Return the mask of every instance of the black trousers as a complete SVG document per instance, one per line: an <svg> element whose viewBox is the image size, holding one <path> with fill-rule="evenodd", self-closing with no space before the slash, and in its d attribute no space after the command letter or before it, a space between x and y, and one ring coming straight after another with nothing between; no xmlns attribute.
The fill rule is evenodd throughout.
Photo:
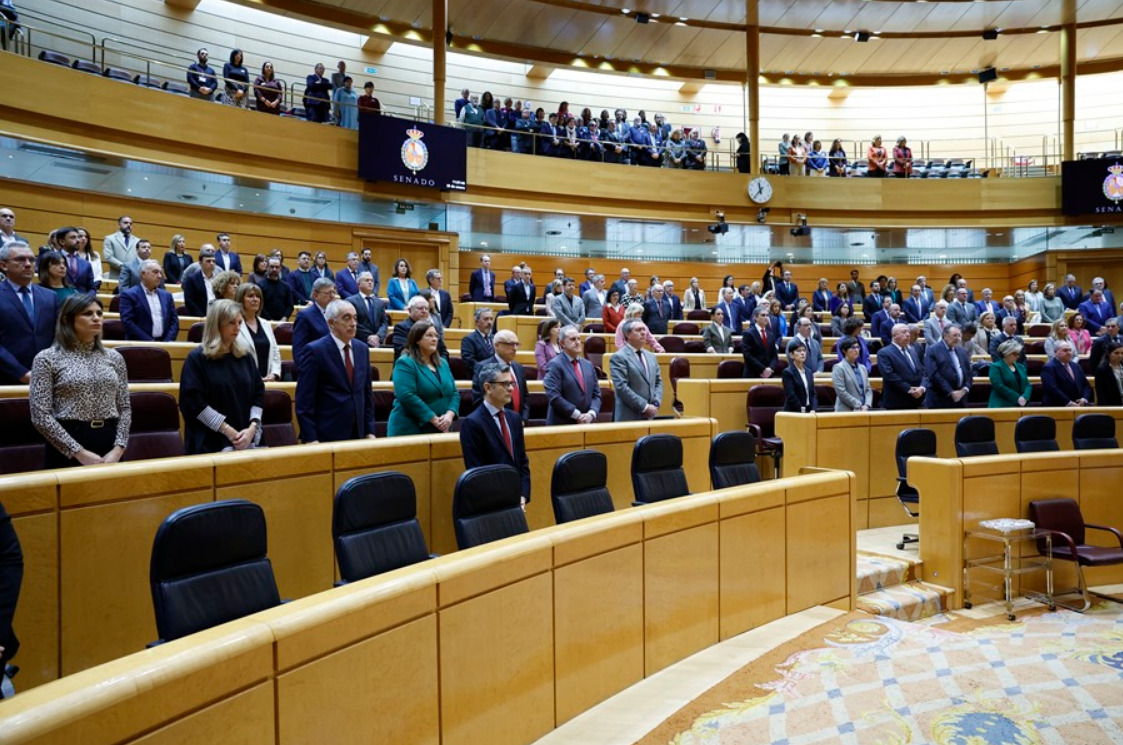
<svg viewBox="0 0 1123 745"><path fill-rule="evenodd" d="M78 420L59 420L59 424L84 448L102 457L114 448L117 435L118 420L114 418L90 422ZM78 460L66 456L48 444L45 462L45 468L50 469L71 467L81 465Z"/></svg>

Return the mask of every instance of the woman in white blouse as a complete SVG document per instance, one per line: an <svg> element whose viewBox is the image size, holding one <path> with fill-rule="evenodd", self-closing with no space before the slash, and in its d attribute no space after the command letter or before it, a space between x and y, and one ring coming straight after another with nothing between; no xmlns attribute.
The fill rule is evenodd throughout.
<svg viewBox="0 0 1123 745"><path fill-rule="evenodd" d="M259 313L263 304L262 290L256 284L244 283L238 286L236 301L242 306L243 320L239 336L255 352L252 356L256 363L263 382L277 381L281 379L281 359L278 344L269 321L260 317Z"/></svg>
<svg viewBox="0 0 1123 745"><path fill-rule="evenodd" d="M77 228L80 238L77 250L78 256L88 261L91 265L94 277L95 286L99 286L103 279L103 270L102 261L100 255L91 248L91 241L88 231L84 228Z"/></svg>
<svg viewBox="0 0 1123 745"><path fill-rule="evenodd" d="M689 286L683 297L683 311L688 312L696 309L701 310L707 310L704 291L700 289L699 282L697 277L692 277L689 282Z"/></svg>

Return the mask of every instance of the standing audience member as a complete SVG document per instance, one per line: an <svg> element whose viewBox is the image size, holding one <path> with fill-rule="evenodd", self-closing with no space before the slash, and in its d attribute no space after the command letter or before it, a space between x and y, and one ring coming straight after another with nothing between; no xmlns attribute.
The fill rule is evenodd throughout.
<svg viewBox="0 0 1123 745"><path fill-rule="evenodd" d="M830 321L831 329L831 336L840 338L846 335L845 330L846 323L852 319L852 306L848 303L842 303L833 313ZM888 318L888 312L886 308L878 313L884 312Z"/></svg>
<svg viewBox="0 0 1123 745"><path fill-rule="evenodd" d="M474 317L475 329L461 340L461 357L469 377L474 377L475 370L477 365L493 357L495 352L492 330L494 321L492 309L487 307L478 307L475 312Z"/></svg>
<svg viewBox="0 0 1123 745"><path fill-rule="evenodd" d="M373 292L376 296L380 294L380 272L378 264L372 261L372 252L370 248L363 248L360 256L359 267L360 271L369 271L372 275L374 284Z"/></svg>
<svg viewBox="0 0 1123 745"><path fill-rule="evenodd" d="M357 253L352 251L347 253L345 261L345 267L336 272L334 277L340 296L348 298L353 295L359 292L358 283L358 278L360 273L359 262L359 257Z"/></svg>
<svg viewBox="0 0 1123 745"><path fill-rule="evenodd" d="M253 84L255 99L255 105L258 111L275 115L282 114L283 88L280 80L276 79L273 63L269 60L263 63L260 75L256 77Z"/></svg>
<svg viewBox="0 0 1123 745"><path fill-rule="evenodd" d="M663 353L664 350L657 340L651 333L646 324L643 324L643 330L646 344L656 353ZM643 307L640 303L636 302L626 308L624 320L633 319L641 320L642 324ZM617 326L615 333L615 349L622 349L626 344L623 332L623 325L622 323Z"/></svg>
<svg viewBox="0 0 1123 745"><path fill-rule="evenodd" d="M103 278L104 269L100 255L92 248L90 236L89 232L83 227L78 227L79 239L76 253L78 257L84 260L90 264L93 272L94 287L100 289Z"/></svg>
<svg viewBox="0 0 1123 745"><path fill-rule="evenodd" d="M538 338L536 342L534 351L539 379L544 379L548 365L553 359L561 353L560 337L561 323L557 318L550 318L541 322L538 327Z"/></svg>
<svg viewBox="0 0 1123 745"><path fill-rule="evenodd" d="M358 292L346 298L355 308L357 312L357 337L372 349L380 348L387 337L389 320L382 300L373 294L373 279L369 272L363 272L359 275Z"/></svg>
<svg viewBox="0 0 1123 745"><path fill-rule="evenodd" d="M610 357L610 374L615 394L614 422L652 420L658 413L663 397L663 384L660 369L654 354L645 350L642 323L633 319L624 321L622 327L627 344L624 348Z"/></svg>
<svg viewBox="0 0 1123 745"><path fill-rule="evenodd" d="M744 378L769 378L774 374L779 362L778 352L779 346L779 337L775 332L770 320L769 308L762 306L756 307L753 325L742 335L742 352L744 360Z"/></svg>
<svg viewBox="0 0 1123 745"><path fill-rule="evenodd" d="M620 304L621 292L616 286L612 286L607 292L601 315L605 333L615 333L619 325L624 319L626 308Z"/></svg>
<svg viewBox="0 0 1123 745"><path fill-rule="evenodd" d="M802 317L795 323L795 335L792 340L801 343L807 350L804 363L813 375L823 372L824 368L821 341L816 338L815 334L816 328L810 318Z"/></svg>
<svg viewBox="0 0 1123 745"><path fill-rule="evenodd" d="M302 441L306 443L329 442L358 439L374 439L374 410L371 384L369 347L355 338L357 323L357 311L349 302L334 300L328 304L325 314L331 333L310 343L300 362L295 405Z"/></svg>
<svg viewBox="0 0 1123 745"><path fill-rule="evenodd" d="M440 336L430 320L417 320L410 328L403 352L395 362L392 377L395 397L388 423L388 436L447 433L459 411L459 394L448 363L439 353Z"/></svg>
<svg viewBox="0 0 1123 745"><path fill-rule="evenodd" d="M392 340L395 361L407 346L409 332L414 324L423 320L433 323L438 335L438 354L447 359L448 351L443 339L441 328L432 320L429 300L419 295L411 299L406 308L408 317L395 325L392 334Z"/></svg>
<svg viewBox="0 0 1123 745"><path fill-rule="evenodd" d="M664 297L664 292L661 285L656 285L652 287L653 297L645 302L642 317L644 323L653 334L664 335L668 334L668 327L672 312Z"/></svg>
<svg viewBox="0 0 1123 745"><path fill-rule="evenodd" d="M1040 303L1041 322L1047 323L1051 323L1064 317L1065 309L1065 305L1061 298L1056 295L1056 286L1052 283L1047 283L1044 288L1043 294Z"/></svg>
<svg viewBox="0 0 1123 745"><path fill-rule="evenodd" d="M1076 279L1074 275L1070 273L1065 276L1063 286L1059 289L1057 293L1060 297L1065 308L1069 310L1076 310L1084 298L1084 294L1083 289L1076 284Z"/></svg>
<svg viewBox="0 0 1123 745"><path fill-rule="evenodd" d="M262 317L270 321L278 322L287 321L292 312L295 302L295 297L291 288L283 279L281 258L270 257L267 262L267 272L265 281L257 285L262 289L263 300Z"/></svg>
<svg viewBox="0 0 1123 745"><path fill-rule="evenodd" d="M342 87L345 79L347 77L345 61L341 60L337 64L337 70L331 74L330 78L331 84L333 89L338 89ZM339 113L338 109L333 109L333 121L339 122Z"/></svg>
<svg viewBox="0 0 1123 745"><path fill-rule="evenodd" d="M1070 316L1068 321L1069 327L1068 335L1070 339L1074 344L1078 354L1083 355L1090 353L1092 345L1092 340L1091 335L1086 325L1086 319L1082 313L1076 312Z"/></svg>
<svg viewBox="0 0 1123 745"><path fill-rule="evenodd" d="M847 168L848 164L846 152L840 140L836 139L832 144L828 152L828 156L830 163L830 167L828 172L830 177L845 177L847 174Z"/></svg>
<svg viewBox="0 0 1123 745"><path fill-rule="evenodd" d="M477 302L494 302L496 277L491 268L491 256L484 254L480 259L480 268L472 272L470 276L469 291L472 301Z"/></svg>
<svg viewBox="0 0 1123 745"><path fill-rule="evenodd" d="M136 258L122 265L118 282L119 292L140 285L140 270L143 263L151 259L152 252L150 242L145 239L140 239L137 244L136 253Z"/></svg>
<svg viewBox="0 0 1123 745"><path fill-rule="evenodd" d="M11 209L3 206L0 210L0 246L4 246L14 242L20 242L27 243L27 239L15 232L16 217L15 212Z"/></svg>
<svg viewBox="0 0 1123 745"><path fill-rule="evenodd" d="M153 342L173 342L177 340L179 328L179 320L172 295L161 287L163 279L162 269L156 261L149 259L141 265L139 274L140 284L120 293L120 316L126 331L126 339Z"/></svg>
<svg viewBox="0 0 1123 745"><path fill-rule="evenodd" d="M170 250L163 256L163 269L166 282L173 284L180 284L183 272L193 261L186 249L186 240L181 234L174 234L170 242Z"/></svg>
<svg viewBox="0 0 1123 745"><path fill-rule="evenodd" d="M54 344L36 355L31 371L29 394L32 423L47 442L45 465L47 469L102 463L117 463L123 455L128 442L131 422L131 408L126 367L123 357L115 350L105 348L101 341L103 306L94 296L84 294L71 296L61 305Z"/></svg>
<svg viewBox="0 0 1123 745"><path fill-rule="evenodd" d="M55 231L56 240L61 245L67 264L67 277L70 284L81 293L90 293L98 291L91 264L79 255L79 248L83 241L82 236L78 228L72 227L63 227Z"/></svg>
<svg viewBox="0 0 1123 745"><path fill-rule="evenodd" d="M517 363L516 359L520 344L517 336L512 330L500 330L495 334L494 343L495 354L478 365L473 380L473 406L478 406L485 396L480 371L489 364L496 364L510 367L512 380L511 399L506 406L520 415L521 419L525 422L529 419L529 401L525 373L521 364Z"/></svg>
<svg viewBox="0 0 1123 745"><path fill-rule="evenodd" d="M233 49L230 54L228 62L224 63L223 74L225 93L225 104L239 108L247 109L249 105L249 73L244 64L244 56L241 49Z"/></svg>
<svg viewBox="0 0 1123 745"><path fill-rule="evenodd" d="M337 87L333 94L333 101L337 114L337 123L340 127L354 130L358 130L359 96L353 89L353 79L349 76L345 76L342 87Z"/></svg>
<svg viewBox="0 0 1123 745"><path fill-rule="evenodd" d="M861 348L857 340L852 338L845 338L838 343L841 358L831 371L832 380L836 395L835 411L865 411L871 409L873 393L869 383L867 370L858 360Z"/></svg>
<svg viewBox="0 0 1123 745"><path fill-rule="evenodd" d="M893 175L897 178L909 178L912 171L913 161L911 149L907 146L907 142L905 136L900 136L894 149L893 156Z"/></svg>
<svg viewBox="0 0 1123 745"><path fill-rule="evenodd" d="M187 454L213 453L256 447L261 435L261 419L264 403L264 387L252 347L242 339L241 330L243 322L241 306L234 301L219 299L207 311L202 343L187 355L181 375L179 401L185 427L185 447Z"/></svg>
<svg viewBox="0 0 1123 745"><path fill-rule="evenodd" d="M739 173L745 174L750 172L751 168L751 145L745 133L741 132L736 135L737 147L735 152L736 166Z"/></svg>
<svg viewBox="0 0 1123 745"><path fill-rule="evenodd" d="M358 97L357 105L359 113L364 116L369 115L379 115L382 113L380 100L373 96L374 88L374 83L368 80L363 87L364 93Z"/></svg>
<svg viewBox="0 0 1123 745"><path fill-rule="evenodd" d="M1069 339L1067 322L1062 318L1053 323L1048 334L1044 340L1044 351L1047 359L1053 359L1057 345L1062 342L1067 343L1071 343Z"/></svg>
<svg viewBox="0 0 1123 745"><path fill-rule="evenodd" d="M420 293L416 283L412 278L412 271L409 263L405 258L400 258L395 262L393 276L388 282L387 293L391 310L402 310L406 308L411 299Z"/></svg>
<svg viewBox="0 0 1123 745"><path fill-rule="evenodd" d="M1095 371L1096 403L1100 406L1123 406L1123 344L1111 344L1105 351L1103 360Z"/></svg>
<svg viewBox="0 0 1123 745"><path fill-rule="evenodd" d="M997 362L1001 361L1004 354L998 350L1003 344L1009 341L1017 341L1020 353L1019 362L1025 364L1025 356L1021 342L1016 333L1017 327L1017 322L1015 318L1009 317L1003 317L1002 322L1002 332L996 335L991 338L989 350L992 356L992 361Z"/></svg>
<svg viewBox="0 0 1123 745"><path fill-rule="evenodd" d="M794 309L799 299L799 292L798 285L792 281L792 274L790 270L783 270L781 281L776 283L775 290L775 298L780 301L783 310L790 310Z"/></svg>
<svg viewBox="0 0 1123 745"><path fill-rule="evenodd" d="M553 358L548 365L543 380L549 406L546 425L575 424L588 424L596 421L600 412L602 398L595 370L589 361L581 357L582 344L579 328L567 325L561 332L562 353Z"/></svg>
<svg viewBox="0 0 1123 745"><path fill-rule="evenodd" d="M903 323L899 323L892 327L892 343L879 350L877 357L883 383L882 398L884 408L888 410L898 410L917 409L923 406L928 384L925 374L924 365L917 352L910 343L911 334L909 326Z"/></svg>
<svg viewBox="0 0 1123 745"><path fill-rule="evenodd" d="M306 111L306 117L309 122L324 123L330 121L332 84L324 75L325 69L323 63L317 63L314 68L314 72L306 77L305 91L302 102Z"/></svg>
<svg viewBox="0 0 1123 745"><path fill-rule="evenodd" d="M21 589L24 564L21 546L17 535L11 524L11 518L0 503L0 683L6 682L4 672L8 663L18 652L20 644L13 629L13 620ZM4 691L0 685L0 699L4 698Z"/></svg>
<svg viewBox="0 0 1123 745"><path fill-rule="evenodd" d="M212 284L214 279L217 275L215 264L215 249L209 244L204 244L200 250L198 263L200 271L187 275L183 280L182 285L187 316L205 317L209 307L216 298Z"/></svg>
<svg viewBox="0 0 1123 745"><path fill-rule="evenodd" d="M261 288L255 284L243 283L237 290L236 301L242 308L243 321L240 338L252 348L259 375L264 383L281 380L281 364L280 351L270 322L259 316L264 302Z"/></svg>
<svg viewBox="0 0 1123 745"><path fill-rule="evenodd" d="M562 282L563 293L555 298L551 305L554 317L558 318L563 325L575 325L580 328L584 325L585 315L585 307L583 302L576 292L576 284L574 279L566 276Z"/></svg>
<svg viewBox="0 0 1123 745"><path fill-rule="evenodd" d="M1037 279L1031 279L1028 284L1024 296L1026 307L1032 312L1037 313L1041 313L1042 309L1042 301L1045 299L1043 293L1039 291L1039 284Z"/></svg>
<svg viewBox="0 0 1123 745"><path fill-rule="evenodd" d="M38 267L37 276L39 286L49 290L55 294L60 305L68 297L78 292L69 281L66 258L59 252L51 250L41 254L38 260Z"/></svg>
<svg viewBox="0 0 1123 745"><path fill-rule="evenodd" d="M686 312L694 310L707 310L705 296L705 292L699 287L699 281L697 277L691 277L688 287L684 295L683 307Z"/></svg>
<svg viewBox="0 0 1123 745"><path fill-rule="evenodd" d="M470 414L461 420L459 438L466 469L492 465L508 465L519 471L521 484L521 503L524 509L531 496L531 477L523 433L523 420L516 411L509 410L515 383L510 365L489 362L481 366L478 377L483 393L481 404Z"/></svg>
<svg viewBox="0 0 1123 745"><path fill-rule="evenodd" d="M55 342L56 316L60 303L54 293L32 282L34 275L34 258L30 247L25 243L14 241L0 247L0 265L6 269L7 281L0 282L0 316L5 320L0 325L0 385L19 385L28 384L33 360L38 353L50 347Z"/></svg>
<svg viewBox="0 0 1123 745"><path fill-rule="evenodd" d="M1042 405L1048 407L1078 407L1091 405L1093 394L1085 375L1078 365L1073 362L1075 351L1071 342L1064 340L1056 343L1053 356L1041 369L1041 380L1043 392Z"/></svg>
<svg viewBox="0 0 1123 745"><path fill-rule="evenodd" d="M315 280L312 293L312 303L298 313L294 321L292 345L292 355L299 369L311 343L330 334L330 329L327 320L327 309L330 303L337 298L334 282L326 279Z"/></svg>
<svg viewBox="0 0 1123 745"><path fill-rule="evenodd" d="M1103 289L1093 289L1088 299L1081 303L1078 310L1085 318L1089 333L1093 336L1101 336L1103 326L1109 318L1114 318L1116 309L1113 303L1105 301Z"/></svg>
<svg viewBox="0 0 1123 745"><path fill-rule="evenodd" d="M1118 343L1123 343L1123 338L1119 336L1120 328L1119 318L1113 317L1106 321L1104 325L1104 333L1094 341L1089 354L1089 363L1092 370L1096 368L1102 360L1105 355L1105 351L1108 345Z"/></svg>
<svg viewBox="0 0 1123 745"><path fill-rule="evenodd" d="M297 302L304 304L311 301L312 289L317 277L312 270L312 257L311 252L303 250L298 253L298 268L288 274L286 281L292 290Z"/></svg>
<svg viewBox="0 0 1123 745"><path fill-rule="evenodd" d="M962 346L962 330L957 326L948 324L942 331L941 341L937 342L935 337L930 337L924 357L924 363L928 386L926 405L929 409L948 408L965 408L967 396L972 384L972 369L969 355Z"/></svg>
<svg viewBox="0 0 1123 745"><path fill-rule="evenodd" d="M989 377L991 384L991 391L987 408L1020 407L1028 406L1032 390L1024 363L1018 359L1024 356L1021 342L1014 337L1001 342L996 349L997 358L989 367Z"/></svg>
<svg viewBox="0 0 1123 745"><path fill-rule="evenodd" d="M883 178L887 176L887 172L888 158L886 149L882 143L882 137L879 135L875 135L867 151L868 169L867 173L868 177L879 178Z"/></svg>
<svg viewBox="0 0 1123 745"><path fill-rule="evenodd" d="M797 339L792 339L787 346L788 363L781 375L785 398L784 412L811 413L817 410L817 401L812 370L806 365L807 347Z"/></svg>
<svg viewBox="0 0 1123 745"><path fill-rule="evenodd" d="M582 300L584 307L583 318L602 318L602 314L607 295L605 288L605 280L604 276L600 274L596 274L593 278L592 286L582 294Z"/></svg>
<svg viewBox="0 0 1123 745"><path fill-rule="evenodd" d="M453 322L454 310L454 305L452 297L446 290L442 289L443 278L439 269L434 268L427 271L425 276L428 288L430 292L435 306L433 316L439 320L444 328L450 328Z"/></svg>
<svg viewBox="0 0 1123 745"><path fill-rule="evenodd" d="M213 100L217 86L215 70L208 65L209 53L206 48L202 48L197 51L197 60L188 67L187 80L190 90L190 97L208 101Z"/></svg>
<svg viewBox="0 0 1123 745"><path fill-rule="evenodd" d="M712 354L731 354L733 342L732 332L724 323L724 310L720 307L716 307L711 310L711 323L704 328L702 334L702 340L706 352Z"/></svg>
<svg viewBox="0 0 1123 745"><path fill-rule="evenodd" d="M216 235L217 250L215 256L215 262L216 268L220 271L232 271L241 276L243 270L239 255L231 249L231 238L229 234L222 231Z"/></svg>

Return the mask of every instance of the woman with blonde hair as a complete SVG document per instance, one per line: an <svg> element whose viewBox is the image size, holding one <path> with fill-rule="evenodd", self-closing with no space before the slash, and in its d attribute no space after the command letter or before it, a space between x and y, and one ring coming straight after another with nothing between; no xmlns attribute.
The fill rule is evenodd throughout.
<svg viewBox="0 0 1123 745"><path fill-rule="evenodd" d="M617 326L615 334L615 350L622 350L626 344L623 332L624 322L630 319L635 319L640 321L644 332L645 343L654 353L663 353L664 349L650 332L646 325L642 323L643 310L643 306L638 303L632 303L626 307L624 321Z"/></svg>
<svg viewBox="0 0 1123 745"><path fill-rule="evenodd" d="M698 277L690 277L688 288L684 294L683 301L683 311L688 312L694 310L706 310L705 293L700 289Z"/></svg>
<svg viewBox="0 0 1123 745"><path fill-rule="evenodd" d="M192 257L186 252L186 240L182 234L174 234L169 243L169 251L163 256L163 265L166 282L170 284L180 284L184 270L193 263Z"/></svg>
<svg viewBox="0 0 1123 745"><path fill-rule="evenodd" d="M188 454L211 453L255 447L261 436L261 419L264 403L264 387L252 347L241 338L243 319L242 305L227 299L216 299L208 309L201 344L187 355L181 376L179 399L185 425L185 449Z"/></svg>
<svg viewBox="0 0 1123 745"><path fill-rule="evenodd" d="M1056 295L1056 287L1054 283L1047 283L1044 288L1040 304L1041 322L1048 323L1052 323L1064 317L1065 315L1065 307L1061 298Z"/></svg>
<svg viewBox="0 0 1123 745"><path fill-rule="evenodd" d="M1062 341L1069 342L1068 327L1066 320L1062 318L1053 323L1049 333L1044 340L1044 347L1045 353L1048 359L1052 359L1055 354L1055 347L1057 343Z"/></svg>

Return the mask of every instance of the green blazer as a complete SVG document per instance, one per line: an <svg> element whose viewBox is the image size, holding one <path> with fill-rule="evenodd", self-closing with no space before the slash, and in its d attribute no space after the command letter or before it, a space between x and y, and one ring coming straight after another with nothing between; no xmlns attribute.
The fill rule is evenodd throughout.
<svg viewBox="0 0 1123 745"><path fill-rule="evenodd" d="M388 421L387 433L390 437L408 435L438 433L429 420L434 417L442 415L449 410L458 414L460 397L448 363L444 358L440 358L437 374L405 353L394 363L392 377L395 399Z"/></svg>
<svg viewBox="0 0 1123 745"><path fill-rule="evenodd" d="M1015 363L1016 372L1012 372L1004 362L1000 361L991 364L989 370L989 377L991 384L991 391L988 403L988 408L1018 407L1018 397L1024 397L1028 403L1031 397L1032 388L1028 378L1026 367L1021 363Z"/></svg>

